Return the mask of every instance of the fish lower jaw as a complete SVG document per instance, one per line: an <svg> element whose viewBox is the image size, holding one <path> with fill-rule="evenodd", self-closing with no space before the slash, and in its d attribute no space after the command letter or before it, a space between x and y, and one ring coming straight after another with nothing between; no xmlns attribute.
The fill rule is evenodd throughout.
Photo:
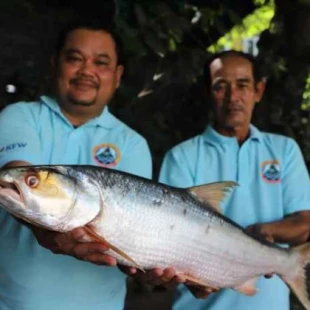
<svg viewBox="0 0 310 310"><path fill-rule="evenodd" d="M18 203L20 204L22 200L22 196L19 190L16 186L8 187L10 188L1 186L1 182L0 185L0 197L2 197L6 200L8 199L5 197L10 197L8 198L14 202L12 203Z"/></svg>

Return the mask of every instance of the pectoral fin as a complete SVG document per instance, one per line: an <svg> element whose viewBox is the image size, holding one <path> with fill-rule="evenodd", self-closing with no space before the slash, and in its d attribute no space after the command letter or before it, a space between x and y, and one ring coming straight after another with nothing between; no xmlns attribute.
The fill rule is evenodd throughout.
<svg viewBox="0 0 310 310"><path fill-rule="evenodd" d="M188 191L195 196L196 196L205 203L209 206L213 207L217 212L221 213L220 204L221 201L231 192L234 187L238 185L238 183L231 181L222 181L224 182L219 182L207 184L199 186L188 188Z"/></svg>
<svg viewBox="0 0 310 310"><path fill-rule="evenodd" d="M84 228L91 239L96 242L103 243L109 247L109 248L122 257L132 263L135 268L139 269L144 272L146 271L128 255L124 252L110 243L101 236L98 235L91 227L87 226L84 227Z"/></svg>

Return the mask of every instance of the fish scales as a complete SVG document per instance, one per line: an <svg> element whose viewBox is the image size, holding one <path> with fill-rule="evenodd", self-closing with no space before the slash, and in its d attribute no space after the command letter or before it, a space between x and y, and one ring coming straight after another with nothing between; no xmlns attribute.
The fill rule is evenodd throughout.
<svg viewBox="0 0 310 310"><path fill-rule="evenodd" d="M173 266L177 272L186 274L195 282L217 288L230 287L248 295L255 294L254 279L269 273L276 273L291 287L306 308L310 310L310 304L305 279L309 275L310 245L306 244L295 249L285 249L249 235L237 224L222 215L214 209L235 184L231 182L218 182L188 189L179 189L160 184L128 174L107 169L89 166L31 166L0 171L0 204L9 212L35 225L58 231L67 231L82 226L88 227L89 241L100 240L111 247L109 251L121 264L149 269L157 267L164 268Z"/></svg>
<svg viewBox="0 0 310 310"><path fill-rule="evenodd" d="M226 222L211 210L202 205L197 200L177 189L167 191L165 186L160 187L156 186L147 187L140 182L126 180L125 187L119 174L114 181L110 180L108 188L106 180L102 180L102 186L106 188L105 201L110 207L103 217L109 225L101 225L104 221L99 221L99 226L95 228L111 243L125 251L130 257L134 257L138 264L147 268L154 268L160 264L165 267L174 266L178 270L187 270L202 279L206 279L216 286L229 286L242 283L255 269L257 276L268 269L271 273L275 268L275 261L279 253L281 258L285 250L274 249L265 251L264 246L255 241L247 242L249 236L245 236L239 228ZM257 247L261 248L258 255L253 257L253 251L257 252ZM235 272L236 268L239 272L237 282ZM119 258L125 265L128 261ZM120 217L122 229L118 227ZM108 178L114 178L113 174ZM158 202L152 205L153 201ZM200 270L197 274L198 266Z"/></svg>

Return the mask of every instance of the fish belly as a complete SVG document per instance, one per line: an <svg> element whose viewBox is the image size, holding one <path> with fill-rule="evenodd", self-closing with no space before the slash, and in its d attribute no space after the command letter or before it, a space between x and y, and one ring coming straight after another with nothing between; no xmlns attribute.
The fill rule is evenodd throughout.
<svg viewBox="0 0 310 310"><path fill-rule="evenodd" d="M95 231L111 244L125 253L144 269L173 267L179 272L188 274L203 281L213 287L235 287L257 276L273 272L284 273L291 263L288 254L284 251L264 245L248 236L243 231L227 222L223 219L198 208L180 204L176 206L168 203L164 204L154 203L150 206L148 200L140 201L133 196L125 202L116 199L109 201L109 206L93 224ZM128 260L112 251L111 254L116 257L121 264L133 266Z"/></svg>

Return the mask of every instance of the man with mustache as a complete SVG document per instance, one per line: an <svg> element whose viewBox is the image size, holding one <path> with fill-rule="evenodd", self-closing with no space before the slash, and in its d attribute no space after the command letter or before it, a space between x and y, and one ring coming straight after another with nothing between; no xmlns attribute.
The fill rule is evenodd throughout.
<svg viewBox="0 0 310 310"><path fill-rule="evenodd" d="M119 40L110 28L97 21L79 21L68 26L60 35L52 61L55 80L53 96L43 96L37 101L29 103L21 102L10 105L0 113L0 167L51 164L83 164L103 166L150 178L152 171L152 166L150 153L146 140L111 114L107 106L120 84L123 71L123 58ZM56 233L25 225L11 216L0 207L0 309L37 310L94 310L98 309L120 310L124 308L126 277L118 268L106 267L116 265L116 259L106 254L108 247L100 243L82 243L87 233L81 228L65 234ZM68 255L55 255L55 253Z"/></svg>
<svg viewBox="0 0 310 310"><path fill-rule="evenodd" d="M265 83L260 75L254 57L238 51L226 51L215 55L205 66L205 84L211 95L213 106L213 122L203 133L176 146L166 154L160 173L160 181L173 186L186 188L212 182L228 180L236 181L240 185L222 207L223 213L253 233L258 233L275 242L291 246L303 243L308 240L310 199L309 194L309 176L301 152L295 141L286 137L260 131L251 124L252 113L256 103L260 101L264 91ZM289 310L289 290L276 275L270 279L262 278L256 283L257 293L250 297L229 289L224 289L204 300L195 299L184 285L180 285L172 308L176 310L222 310L226 309L241 310L255 309L282 310ZM254 285L249 284L248 291L254 293Z"/></svg>

